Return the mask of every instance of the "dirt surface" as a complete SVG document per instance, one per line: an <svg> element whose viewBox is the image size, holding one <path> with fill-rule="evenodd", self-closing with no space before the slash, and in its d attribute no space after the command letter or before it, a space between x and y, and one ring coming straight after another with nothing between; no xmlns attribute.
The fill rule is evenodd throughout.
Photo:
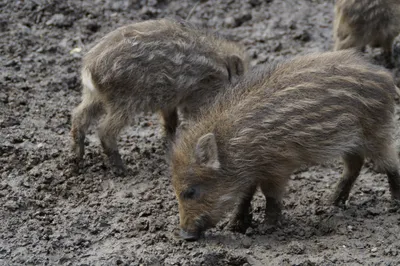
<svg viewBox="0 0 400 266"><path fill-rule="evenodd" d="M284 203L284 218L277 228L269 228L263 225L264 198L258 193L253 205L253 225L244 235L231 233L224 229L226 220L197 242L186 242L175 236L179 222L177 204L171 185L162 132L156 115L139 117L119 138L120 150L129 169L127 177L117 177L112 175L93 129L88 136L84 170L73 177L68 171L70 112L80 101L79 70L82 56L92 43L111 30L130 22L161 17L176 16L185 18L195 2L187 0L175 1L151 0L96 0L92 1L72 0L0 0L0 53L1 61L0 84L0 265L310 265L400 265L400 211L391 204L387 178L383 175L374 173L367 163L353 190L348 205L344 208L333 208L327 202L340 175L342 165L334 162L294 173ZM317 0L216 0L200 4L194 11L191 21L202 24L246 45L255 65L310 52L331 50L332 44L333 1ZM366 56L380 60L380 51L368 51ZM396 53L398 57L400 45L397 40ZM398 68L392 71L399 78Z"/></svg>

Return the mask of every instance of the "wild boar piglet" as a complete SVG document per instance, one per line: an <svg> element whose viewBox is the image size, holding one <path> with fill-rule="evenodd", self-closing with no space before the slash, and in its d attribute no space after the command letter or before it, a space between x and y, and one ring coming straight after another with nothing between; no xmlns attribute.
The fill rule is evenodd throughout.
<svg viewBox="0 0 400 266"><path fill-rule="evenodd" d="M385 58L388 66L393 66L392 50L394 38L400 33L400 1L396 0L338 0L335 5L334 14L335 12L334 25L334 35L335 45L334 49L337 50L352 48L356 48L363 51L367 45L374 47L379 47L383 48Z"/></svg>
<svg viewBox="0 0 400 266"><path fill-rule="evenodd" d="M211 109L182 131L172 149L172 182L179 204L180 225L182 237L188 240L196 240L204 230L215 225L225 213L237 204L237 208L230 223L230 228L244 232L249 225L251 200L258 186L266 197L266 220L275 224L281 212L281 200L288 180L293 171L301 167L326 162L340 156L344 163L344 170L333 197L333 203L339 205L347 200L352 186L360 172L365 158L372 158L387 174L392 197L396 200L400 200L400 178L398 170L398 159L394 141L394 121L396 88L391 74L383 68L369 63L354 51L343 51L312 54L295 58L264 69L247 73L237 86L221 94Z"/></svg>
<svg viewBox="0 0 400 266"><path fill-rule="evenodd" d="M105 153L109 159L114 171L118 173L124 172L124 166L117 147L117 137L124 126L128 124L135 115L142 112L161 112L167 137L173 139L178 121L177 109L181 111L185 119L194 119L203 107L211 103L218 92L235 83L248 67L248 60L243 46L227 40L187 22L168 19L160 19L141 22L121 27L103 37L84 57L81 75L83 87L82 103L73 110L71 131L74 159L79 165L84 155L84 143L85 135L91 123L105 113L105 117L99 125L98 134Z"/></svg>

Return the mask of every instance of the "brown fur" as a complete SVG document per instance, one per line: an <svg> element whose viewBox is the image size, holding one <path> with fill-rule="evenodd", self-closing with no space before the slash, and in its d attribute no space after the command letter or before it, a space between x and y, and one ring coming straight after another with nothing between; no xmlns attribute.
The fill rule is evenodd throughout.
<svg viewBox="0 0 400 266"><path fill-rule="evenodd" d="M298 57L265 70L249 73L239 85L217 97L216 104L195 123L190 124L186 130L182 131L172 151L172 164L173 184L179 203L180 220L182 236L187 239L196 239L201 231L216 224L227 210L239 201L239 207L231 223L237 230L245 230L251 200L258 184L267 199L266 211L268 218L274 223L280 215L280 204L286 184L292 172L300 167L325 162L339 156L343 158L345 167L344 172L334 195L334 203L339 204L347 200L351 188L360 171L366 157L371 158L387 172L393 198L400 200L400 179L397 167L398 160L393 138L394 120L394 98L396 91L392 75L384 69L368 63L352 50L323 53Z"/></svg>
<svg viewBox="0 0 400 266"><path fill-rule="evenodd" d="M335 7L334 32L335 45L334 50L338 50L352 48L357 48L363 51L367 45L374 47L379 47L383 48L385 57L388 63L392 63L392 48L394 39L400 32L400 1L396 0L337 0Z"/></svg>
<svg viewBox="0 0 400 266"><path fill-rule="evenodd" d="M217 92L236 82L238 78L245 72L248 66L248 60L243 47L238 44L227 41L204 30L199 29L184 21L177 21L166 19L161 19L137 23L121 27L102 38L98 44L91 49L83 59L82 75L83 91L82 102L73 112L71 130L75 160L79 163L83 159L85 134L91 122L105 112L105 118L99 126L99 136L105 152L108 156L112 165L118 172L123 171L124 167L117 146L116 138L122 129L131 119L134 115L140 112L161 112L167 137L173 139L178 122L178 109L182 112L185 119L194 119L202 107L212 102Z"/></svg>

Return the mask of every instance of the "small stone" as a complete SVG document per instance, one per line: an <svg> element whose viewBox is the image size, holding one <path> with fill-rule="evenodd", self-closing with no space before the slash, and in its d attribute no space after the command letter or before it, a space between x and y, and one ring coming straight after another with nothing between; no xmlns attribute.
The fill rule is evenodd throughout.
<svg viewBox="0 0 400 266"><path fill-rule="evenodd" d="M43 178L45 179L41 182L44 184L49 184L53 181L54 177L50 175L47 175Z"/></svg>
<svg viewBox="0 0 400 266"><path fill-rule="evenodd" d="M296 241L294 241L289 244L288 251L291 254L295 254L297 255L304 254L305 250L305 246L303 244Z"/></svg>
<svg viewBox="0 0 400 266"><path fill-rule="evenodd" d="M245 233L247 236L250 236L254 234L254 230L250 227L248 228L247 229Z"/></svg>
<svg viewBox="0 0 400 266"><path fill-rule="evenodd" d="M250 238L246 237L241 241L243 247L246 248L250 248L252 244L252 240Z"/></svg>
<svg viewBox="0 0 400 266"><path fill-rule="evenodd" d="M13 211L17 210L19 206L18 206L17 202L13 201L14 200L10 200L8 201L4 204L4 208L5 207L10 210Z"/></svg>
<svg viewBox="0 0 400 266"><path fill-rule="evenodd" d="M227 17L226 19L225 17L224 24L225 26L229 28L233 28L236 27L236 21L234 17Z"/></svg>
<svg viewBox="0 0 400 266"><path fill-rule="evenodd" d="M398 251L396 247L389 247L384 250L384 255L389 256L397 256L399 252Z"/></svg>
<svg viewBox="0 0 400 266"><path fill-rule="evenodd" d="M259 0L250 0L249 3L252 7L255 7L261 5L261 1Z"/></svg>
<svg viewBox="0 0 400 266"><path fill-rule="evenodd" d="M375 253L375 251L376 253L378 249L375 247L371 249L371 252Z"/></svg>
<svg viewBox="0 0 400 266"><path fill-rule="evenodd" d="M279 42L273 47L273 51L276 52L278 52L282 50L282 44L283 43Z"/></svg>
<svg viewBox="0 0 400 266"><path fill-rule="evenodd" d="M145 6L140 10L140 12L141 16L145 18L153 18L157 16L158 12L158 10L153 7Z"/></svg>
<svg viewBox="0 0 400 266"><path fill-rule="evenodd" d="M235 22L236 26L240 26L244 23L251 20L252 19L252 15L249 13L244 13L240 15L235 18Z"/></svg>
<svg viewBox="0 0 400 266"><path fill-rule="evenodd" d="M326 209L320 206L315 209L315 214L317 215L321 215L326 213Z"/></svg>
<svg viewBox="0 0 400 266"><path fill-rule="evenodd" d="M368 214L370 214L372 216L376 216L380 214L381 214L382 211L380 209L376 208L368 208L367 210Z"/></svg>
<svg viewBox="0 0 400 266"><path fill-rule="evenodd" d="M70 26L72 25L71 21L67 20L65 16L62 14L54 14L46 23L46 25L52 25L58 27Z"/></svg>
<svg viewBox="0 0 400 266"><path fill-rule="evenodd" d="M303 31L298 32L294 35L294 39L297 40L299 40L303 42L309 42L311 40L311 36L309 32L305 30L301 30Z"/></svg>
<svg viewBox="0 0 400 266"><path fill-rule="evenodd" d="M124 198L132 198L133 197L133 193L129 191L130 192L126 192L124 196L126 197Z"/></svg>
<svg viewBox="0 0 400 266"><path fill-rule="evenodd" d="M71 55L75 54L79 54L82 50L82 48L78 47L76 47L71 50L70 51L70 52Z"/></svg>
<svg viewBox="0 0 400 266"><path fill-rule="evenodd" d="M349 225L350 226L347 226L348 231L352 231L353 230L353 226Z"/></svg>

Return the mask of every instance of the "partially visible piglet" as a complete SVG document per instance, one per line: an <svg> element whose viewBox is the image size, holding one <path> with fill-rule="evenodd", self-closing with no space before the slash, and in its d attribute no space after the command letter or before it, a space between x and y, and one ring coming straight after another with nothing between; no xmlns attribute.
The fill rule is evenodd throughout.
<svg viewBox="0 0 400 266"><path fill-rule="evenodd" d="M393 65L392 52L393 42L395 38L400 32L400 1L396 0L337 0L335 6L334 33L335 46L334 49L337 50L352 48L357 48L363 51L367 45L374 47L379 47L383 48L385 58L389 67Z"/></svg>
<svg viewBox="0 0 400 266"><path fill-rule="evenodd" d="M74 109L72 117L72 133L74 160L78 165L84 156L84 143L85 135L91 123L104 113L106 118L101 122L98 132L104 151L108 156L113 169L118 173L124 172L124 167L117 145L117 136L123 128L137 114L141 112L161 112L167 137L173 139L178 121L177 111L179 108L185 119L194 119L203 107L211 103L218 91L223 90L236 81L246 70L248 66L248 59L242 46L226 40L183 21L161 19L137 23L121 27L102 38L98 44L91 49L83 59L82 73L83 93L81 104Z"/></svg>
<svg viewBox="0 0 400 266"><path fill-rule="evenodd" d="M252 197L259 185L266 199L266 217L271 222L276 222L281 212L281 199L285 191L285 187L293 171L303 166L327 162L337 157L342 157L344 164L344 171L333 198L334 205L345 202L366 158L372 158L387 174L392 198L400 201L400 178L398 168L398 161L393 132L395 127L394 118L396 89L391 74L381 67L368 63L352 50L323 53L298 57L261 71L250 73L234 88L220 95L211 109L181 132L172 150L172 181L179 204L180 224L182 237L188 240L196 240L204 230L213 226L238 202L238 208L230 225L237 230L244 231L247 226Z"/></svg>

